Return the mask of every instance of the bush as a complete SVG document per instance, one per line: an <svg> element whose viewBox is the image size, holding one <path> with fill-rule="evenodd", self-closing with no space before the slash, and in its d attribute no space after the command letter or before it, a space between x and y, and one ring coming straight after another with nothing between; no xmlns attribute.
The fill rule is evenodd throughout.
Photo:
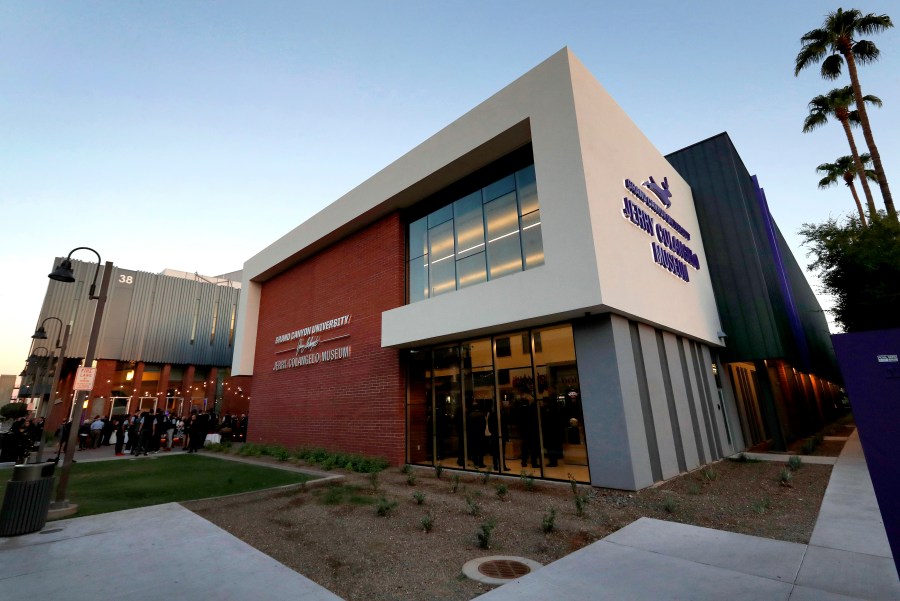
<svg viewBox="0 0 900 601"><path fill-rule="evenodd" d="M440 464L437 464L434 468L435 472L435 476L437 479L441 479L444 467Z"/></svg>
<svg viewBox="0 0 900 601"><path fill-rule="evenodd" d="M424 492L420 491L415 491L412 496L418 505L422 505L425 501L426 495Z"/></svg>
<svg viewBox="0 0 900 601"><path fill-rule="evenodd" d="M501 483L496 485L496 493L498 497L501 501L505 500L508 493L508 488L505 483Z"/></svg>
<svg viewBox="0 0 900 601"><path fill-rule="evenodd" d="M373 492L377 492L379 488L380 483L379 476L379 472L369 472L369 482Z"/></svg>
<svg viewBox="0 0 900 601"><path fill-rule="evenodd" d="M546 534L552 533L555 529L556 512L555 508L551 506L543 517L541 527L543 532Z"/></svg>
<svg viewBox="0 0 900 601"><path fill-rule="evenodd" d="M771 505L771 500L767 497L765 497L753 503L752 507L755 512L759 514L763 514L769 509Z"/></svg>
<svg viewBox="0 0 900 601"><path fill-rule="evenodd" d="M398 503L399 502L386 499L385 497L381 497L376 504L376 512L378 516L385 517L394 509L397 507Z"/></svg>
<svg viewBox="0 0 900 601"><path fill-rule="evenodd" d="M788 468L783 468L779 474L778 481L784 486L790 486L793 478L793 472Z"/></svg>
<svg viewBox="0 0 900 601"><path fill-rule="evenodd" d="M28 415L29 411L26 403L11 402L0 407L0 415L4 420L9 419L17 419Z"/></svg>
<svg viewBox="0 0 900 601"><path fill-rule="evenodd" d="M675 500L671 495L667 494L664 499L662 507L668 513L674 513L677 507L677 504Z"/></svg>
<svg viewBox="0 0 900 601"><path fill-rule="evenodd" d="M481 511L480 504L473 497L466 495L465 500L467 507L467 512L469 515L476 516L480 515Z"/></svg>
<svg viewBox="0 0 900 601"><path fill-rule="evenodd" d="M799 456L793 455L788 458L788 467L793 471L798 470L802 465L802 458Z"/></svg>
<svg viewBox="0 0 900 601"><path fill-rule="evenodd" d="M425 532L428 533L433 529L433 525L434 521L432 516L430 512L426 512L425 516L421 519L420 524Z"/></svg>
<svg viewBox="0 0 900 601"><path fill-rule="evenodd" d="M717 480L717 473L711 468L705 468L702 472L704 479L711 482Z"/></svg>
<svg viewBox="0 0 900 601"><path fill-rule="evenodd" d="M496 526L496 523L492 518L480 524L479 529L476 533L476 538L479 548L485 549L489 550L493 531Z"/></svg>
<svg viewBox="0 0 900 601"><path fill-rule="evenodd" d="M404 464L400 469L400 473L407 475L411 473L412 471L412 466L409 464Z"/></svg>
<svg viewBox="0 0 900 601"><path fill-rule="evenodd" d="M209 451L220 453L224 452L226 453L230 451L231 445L231 441L226 441L221 443L210 443L205 445L205 449Z"/></svg>
<svg viewBox="0 0 900 601"><path fill-rule="evenodd" d="M451 487L450 492L455 493L458 491L460 483L460 478L459 474L454 474L451 481Z"/></svg>
<svg viewBox="0 0 900 601"><path fill-rule="evenodd" d="M520 478L523 484L525 489L530 492L534 491L536 488L535 479L532 473L528 470L522 470L520 473Z"/></svg>
<svg viewBox="0 0 900 601"><path fill-rule="evenodd" d="M409 472L406 477L406 481L409 486L415 486L417 478L415 474L411 472Z"/></svg>

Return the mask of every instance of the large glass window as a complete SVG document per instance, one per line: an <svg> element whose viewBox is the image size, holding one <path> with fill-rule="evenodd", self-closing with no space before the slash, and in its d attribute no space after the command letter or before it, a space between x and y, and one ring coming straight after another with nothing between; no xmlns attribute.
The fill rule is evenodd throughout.
<svg viewBox="0 0 900 601"><path fill-rule="evenodd" d="M518 474L525 471L540 477L563 480L573 477L580 482L589 482L585 436L576 358L571 326L566 324L414 351L409 356L407 420L408 430L408 461L412 463Z"/></svg>
<svg viewBox="0 0 900 601"><path fill-rule="evenodd" d="M410 224L408 230L409 249L408 270L408 284L409 302L415 302L542 265L544 260L540 217L534 168L533 164L452 202Z"/></svg>

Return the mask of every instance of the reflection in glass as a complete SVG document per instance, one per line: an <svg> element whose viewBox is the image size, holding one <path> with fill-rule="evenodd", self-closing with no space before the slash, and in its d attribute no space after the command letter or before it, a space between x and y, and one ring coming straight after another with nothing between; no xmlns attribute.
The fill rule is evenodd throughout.
<svg viewBox="0 0 900 601"><path fill-rule="evenodd" d="M416 302L428 298L428 254L418 257L409 261L409 288L410 302Z"/></svg>
<svg viewBox="0 0 900 601"><path fill-rule="evenodd" d="M451 204L435 211L428 215L427 220L428 228L432 228L445 222L453 219L453 212Z"/></svg>
<svg viewBox="0 0 900 601"><path fill-rule="evenodd" d="M527 214L539 209L534 166L532 165L516 173L516 182L520 211L521 216Z"/></svg>
<svg viewBox="0 0 900 601"><path fill-rule="evenodd" d="M424 217L410 224L409 229L409 255L410 259L419 257L427 253L427 218Z"/></svg>
<svg viewBox="0 0 900 601"><path fill-rule="evenodd" d="M430 263L429 267L430 277L430 296L436 296L456 289L456 281L454 255L453 221L448 221L429 230L429 251Z"/></svg>
<svg viewBox="0 0 900 601"><path fill-rule="evenodd" d="M533 166L529 166L439 209L409 225L409 302L414 302L544 264L540 217ZM419 272L424 267L425 275Z"/></svg>
<svg viewBox="0 0 900 601"><path fill-rule="evenodd" d="M457 273L457 289L461 289L487 280L487 273L485 263L485 253L482 252L457 261L456 269Z"/></svg>
<svg viewBox="0 0 900 601"><path fill-rule="evenodd" d="M484 194L483 201L486 203L500 196L514 191L516 185L514 175L510 175L487 186L483 190Z"/></svg>
<svg viewBox="0 0 900 601"><path fill-rule="evenodd" d="M432 392L431 387L432 380L430 363L431 357L431 352L410 352L409 357L408 402L407 410L408 436L408 454L410 463L424 463L431 464L433 460L434 433Z"/></svg>
<svg viewBox="0 0 900 601"><path fill-rule="evenodd" d="M522 217L522 246L525 262L525 268L528 269L544 264L544 253L543 249L540 216L540 211L534 211Z"/></svg>
<svg viewBox="0 0 900 601"><path fill-rule="evenodd" d="M435 436L438 461L454 458L457 465L461 467L465 465L464 417L459 382L459 348L454 346L435 349L433 353L434 367L433 383L435 410Z"/></svg>
<svg viewBox="0 0 900 601"><path fill-rule="evenodd" d="M454 219L456 238L457 258L460 259L473 254L484 251L484 227L482 210L481 193L476 192L454 203Z"/></svg>
<svg viewBox="0 0 900 601"><path fill-rule="evenodd" d="M434 349L411 352L407 416L409 433L408 454L409 462L473 469L483 465L495 471L527 470L540 477L564 480L574 477L578 482L589 482L584 426L572 329L566 325L510 334L493 339L482 339Z"/></svg>

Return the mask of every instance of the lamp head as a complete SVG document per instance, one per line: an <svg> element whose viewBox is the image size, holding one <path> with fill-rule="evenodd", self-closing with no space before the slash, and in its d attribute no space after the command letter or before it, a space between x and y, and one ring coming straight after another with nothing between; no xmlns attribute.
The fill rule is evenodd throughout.
<svg viewBox="0 0 900 601"><path fill-rule="evenodd" d="M44 340L48 338L47 337L45 329L43 326L40 326L35 332L32 336L32 339Z"/></svg>
<svg viewBox="0 0 900 601"><path fill-rule="evenodd" d="M61 263L47 276L51 279L62 282L70 283L75 281L71 260L67 258L61 261Z"/></svg>

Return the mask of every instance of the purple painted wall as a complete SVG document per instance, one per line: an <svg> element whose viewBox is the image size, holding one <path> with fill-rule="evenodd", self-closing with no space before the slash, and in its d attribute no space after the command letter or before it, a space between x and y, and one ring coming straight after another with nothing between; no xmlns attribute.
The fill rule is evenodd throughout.
<svg viewBox="0 0 900 601"><path fill-rule="evenodd" d="M832 339L841 371L843 375L864 453L897 569L900 575L900 466L900 365L900 329L893 329L835 335Z"/></svg>

